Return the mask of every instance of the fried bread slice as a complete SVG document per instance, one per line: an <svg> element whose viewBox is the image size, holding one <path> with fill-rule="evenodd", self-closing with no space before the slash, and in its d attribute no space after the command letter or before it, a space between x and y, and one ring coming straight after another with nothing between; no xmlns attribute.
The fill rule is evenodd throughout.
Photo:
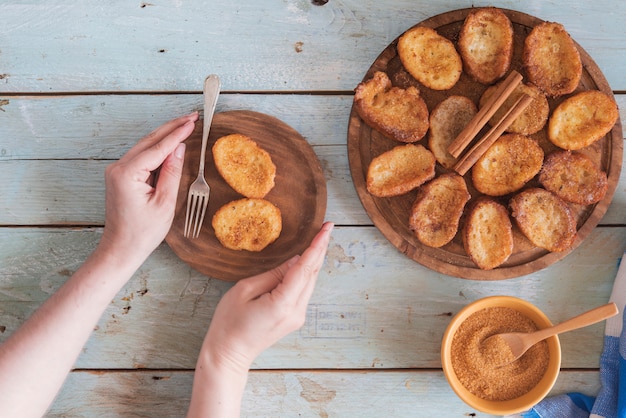
<svg viewBox="0 0 626 418"><path fill-rule="evenodd" d="M548 138L555 145L566 150L577 150L588 146L602 138L612 129L619 116L619 111L615 100L603 92L595 90L588 90L569 97L558 105L550 117L548 124Z"/></svg>
<svg viewBox="0 0 626 418"><path fill-rule="evenodd" d="M567 203L553 193L541 188L530 188L524 190L512 197L509 203L512 210L512 215L523 234L535 245L552 252L558 252L566 250L571 246L576 235L576 221Z"/></svg>
<svg viewBox="0 0 626 418"><path fill-rule="evenodd" d="M567 202L585 205L593 204L603 199L608 187L608 181L606 173L596 166L592 160L580 152L562 151L556 151L547 156L538 178L541 185Z"/></svg>
<svg viewBox="0 0 626 418"><path fill-rule="evenodd" d="M500 9L493 7L473 9L467 16L460 31L458 44L459 52L462 58L465 71L475 80L484 84L492 84L507 73L511 64L513 49L513 29L511 21Z"/></svg>
<svg viewBox="0 0 626 418"><path fill-rule="evenodd" d="M359 84L355 90L354 101L355 107L360 117L371 127L389 138L400 142L409 143L418 141L424 137L429 127L429 112L426 104L420 95L419 91L413 86L403 89L393 86L386 73L377 71L372 78Z"/></svg>
<svg viewBox="0 0 626 418"><path fill-rule="evenodd" d="M491 196L502 196L519 190L540 171L543 163L544 155L543 149L532 138L518 134L505 134L498 139L477 161L472 168L472 180L475 187L479 192Z"/></svg>
<svg viewBox="0 0 626 418"><path fill-rule="evenodd" d="M466 252L470 258L480 269L489 270L498 267L508 259L514 250L514 239L508 211L505 206L490 198L482 197L470 204L463 229L463 244Z"/></svg>
<svg viewBox="0 0 626 418"><path fill-rule="evenodd" d="M535 86L531 84L520 83L513 91L510 96L506 99L501 107L497 110L488 122L492 126L504 117L506 111L524 94L531 96L533 100L512 123L506 130L506 132L515 133L526 135L531 135L543 129L548 119L550 110L548 101L544 93ZM487 88L479 100L479 108L485 106L489 99L497 90L498 84Z"/></svg>
<svg viewBox="0 0 626 418"><path fill-rule="evenodd" d="M440 35L432 28L417 26L406 31L399 39L397 45L398 54L403 65L409 74L425 86L434 90L447 90L453 87L460 78L463 68L462 60L451 41Z"/></svg>
<svg viewBox="0 0 626 418"><path fill-rule="evenodd" d="M282 230L282 222L281 211L273 204L265 199L243 198L226 204L219 209L212 218L212 224L217 238L224 247L234 250L245 250L255 252L261 251L278 238Z"/></svg>
<svg viewBox="0 0 626 418"><path fill-rule="evenodd" d="M430 130L428 136L428 142L429 148L434 155L437 161L445 168L451 169L458 160L448 152L448 147L468 124L477 113L477 108L473 101L464 96L453 95L440 102L433 110L430 115Z"/></svg>
<svg viewBox="0 0 626 418"><path fill-rule="evenodd" d="M248 136L239 134L230 134L218 139L212 148L216 168L225 181L236 191L244 196L252 198L264 198L274 186L276 168L269 153L262 148Z"/></svg>
<svg viewBox="0 0 626 418"><path fill-rule="evenodd" d="M419 144L407 144L397 146L372 159L368 168L366 179L366 185L369 193L378 197L386 197L402 195L418 187L435 176L435 159L433 154L423 146Z"/></svg>
<svg viewBox="0 0 626 418"><path fill-rule="evenodd" d="M425 245L437 248L442 247L453 239L457 232L464 207L471 197L468 191L464 178L455 173L447 173L439 176L420 187L417 197L412 207L409 222L410 228L419 240Z"/></svg>
<svg viewBox="0 0 626 418"><path fill-rule="evenodd" d="M522 59L529 81L541 89L549 96L555 97L571 93L578 87L582 74L582 63L580 54L575 43L569 34L561 24L553 22L543 22L534 27L525 40Z"/></svg>

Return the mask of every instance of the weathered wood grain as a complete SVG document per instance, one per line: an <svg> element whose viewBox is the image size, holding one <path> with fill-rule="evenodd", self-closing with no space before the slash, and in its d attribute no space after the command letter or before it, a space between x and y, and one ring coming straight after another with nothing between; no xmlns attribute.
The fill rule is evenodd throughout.
<svg viewBox="0 0 626 418"><path fill-rule="evenodd" d="M0 176L3 180L0 190L0 225L102 225L104 221L104 170L111 161L93 160L57 160L14 160L0 161ZM322 165L327 184L329 197L326 218L340 224L371 225L371 221L361 206L353 186L348 167L348 162L344 146L323 146L313 147ZM622 171L617 191L605 217L601 220L600 225L626 225L626 189L621 185L626 184L626 172Z"/></svg>
<svg viewBox="0 0 626 418"><path fill-rule="evenodd" d="M3 180L0 190L0 225L102 225L104 221L104 170L111 161L95 160L52 160L16 160L0 161L0 176ZM340 224L371 224L357 197L349 175L347 158L344 146L323 146L313 148L321 163L327 184L328 198L326 218Z"/></svg>
<svg viewBox="0 0 626 418"><path fill-rule="evenodd" d="M328 187L327 219L337 223L304 326L263 353L254 364L244 398L242 416L486 416L465 406L449 388L440 369L439 351L441 336L451 317L468 302L486 296L502 294L522 297L540 306L555 323L606 302L626 243L626 175L622 172L615 197L600 226L568 257L544 270L519 278L496 282L461 280L431 271L400 254L371 223L359 201L351 180L346 152L346 135L354 88L381 51L408 27L433 15L460 8L489 5L513 9L561 23L597 62L615 93L626 123L626 79L621 48L626 35L626 17L611 0L538 2L446 0L437 2L393 1L331 1L320 7L308 0L260 1L200 1L140 2L87 0L82 2L27 0L0 3L0 234L0 343L4 340L73 273L99 242L104 220L104 167L127 151L141 137L173 117L201 108L201 82L208 73L219 73L224 83L217 111L243 109L272 114L298 130L313 147L322 164ZM48 416L151 416L185 416L196 357L218 301L233 284L212 279L190 269L163 243L107 307ZM594 396L599 388L597 368L603 340L602 323L561 335L564 368L553 394L577 390Z"/></svg>
<svg viewBox="0 0 626 418"><path fill-rule="evenodd" d="M4 96L5 103L0 106L0 124L3 133L0 137L0 160L27 159L118 159L139 139L172 118L202 109L202 96L197 94L130 95L29 96ZM267 114L278 118L299 132L312 146L345 145L348 122L353 97L349 95L280 94L274 95L246 94L221 94L218 100L216 112L235 110L251 110Z"/></svg>
<svg viewBox="0 0 626 418"><path fill-rule="evenodd" d="M104 198L103 171L108 163L124 154L138 139L174 116L200 108L201 95L153 95L97 96L25 97L12 98L0 114L3 132L0 136L0 175L4 180L0 188L0 225L32 225L65 224L102 225L104 216L103 208ZM329 197L327 218L341 224L371 224L358 199L350 175L346 150L347 123L352 102L352 96L282 95L222 95L218 104L218 111L238 109L254 109L278 117L302 134L312 145L322 164L327 183ZM600 224L607 225L626 225L626 174L623 169L613 202ZM626 108L626 95L617 95L620 108ZM622 110L622 119L626 124L626 115Z"/></svg>
<svg viewBox="0 0 626 418"><path fill-rule="evenodd" d="M203 1L171 2L84 1L79 8L71 1L56 2L52 7L48 2L31 0L24 2L4 2L0 7L0 26L3 38L0 92L171 91L200 91L202 81L208 73L220 73L225 91L351 91L379 53L407 28L431 16L459 8L490 5L517 10L548 20L560 22L596 61L615 90L626 90L626 77L622 70L621 46L626 36L626 15L616 11L614 0L555 2L540 2L447 0L438 2L389 1L331 2L319 7L306 0L251 2L212 1L210 7Z"/></svg>
<svg viewBox="0 0 626 418"><path fill-rule="evenodd" d="M278 343L259 357L253 368L263 369L304 368L341 369L440 368L439 349L444 329L454 314L470 301L490 295L516 295L537 304L556 323L607 301L617 269L616 261L626 248L626 227L599 227L579 248L559 263L529 276L498 282L485 282L457 279L433 272L402 255L373 227L337 227L333 234L326 262L321 272L304 327ZM159 368L164 369L193 368L199 348L218 301L231 284L208 278L190 269L164 243L145 263L107 308L77 363L78 368L101 369ZM101 230L95 229L0 228L0 342L9 335L55 290L71 275L97 243ZM603 326L597 325L562 335L564 368L597 368L602 344Z"/></svg>
<svg viewBox="0 0 626 418"><path fill-rule="evenodd" d="M126 95L12 96L3 96L4 103L0 105L0 120L3 134L0 138L0 160L31 159L118 159L140 138L170 119L202 108L202 96L197 94L173 94L145 95L130 94ZM312 146L345 145L353 95L278 94L274 95L252 94L220 94L216 112L235 110L251 110L267 114L278 118L298 131ZM626 94L616 94L622 125L626 127Z"/></svg>
<svg viewBox="0 0 626 418"><path fill-rule="evenodd" d="M242 404L241 417L371 417L391 416L396 417L487 417L492 416L472 409L455 396L441 371L406 371L345 372L314 372L308 371L250 372ZM51 418L72 416L91 417L184 417L189 403L193 371L150 371L105 373L80 371L71 373L64 387L47 415ZM598 371L562 371L550 395L566 393L574 390L593 396L600 390Z"/></svg>

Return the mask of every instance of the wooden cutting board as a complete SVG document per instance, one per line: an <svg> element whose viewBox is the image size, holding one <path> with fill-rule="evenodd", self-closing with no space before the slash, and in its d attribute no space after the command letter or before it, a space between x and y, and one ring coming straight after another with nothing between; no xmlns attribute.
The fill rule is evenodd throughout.
<svg viewBox="0 0 626 418"><path fill-rule="evenodd" d="M208 210L198 239L191 240L184 237L183 232L188 189L197 176L202 132L202 121L197 121L195 130L186 141L187 145L183 172L178 195L174 222L166 238L166 242L181 259L201 273L221 280L234 281L269 270L297 254L301 254L308 246L321 227L325 216L327 200L326 183L319 160L310 145L297 131L278 119L258 112L239 110L214 114L210 132L206 156L205 177L211 188ZM247 135L268 152L277 168L275 186L265 198L281 210L283 226L279 238L260 252L238 251L228 249L222 246L215 236L211 223L212 217L220 207L231 201L243 198L226 183L215 168L211 148L218 138L234 133Z"/></svg>
<svg viewBox="0 0 626 418"><path fill-rule="evenodd" d="M565 257L585 239L602 218L612 200L621 170L623 147L622 127L619 120L610 132L601 140L581 151L588 156L607 173L609 182L608 190L603 200L592 206L570 205L577 219L577 236L574 243L567 251L551 253L535 247L514 227L515 239L514 253L501 267L487 271L478 269L465 253L460 234L455 237L452 242L441 248L431 248L420 243L409 228L408 220L411 207L416 197L416 191L394 198L377 198L367 193L365 180L368 166L373 158L400 144L384 137L365 124L353 108L350 116L347 141L351 175L359 197L366 211L375 225L396 248L410 258L436 271L461 278L479 280L498 280L526 275L544 268ZM422 85L406 72L401 63L396 50L397 38L380 54L365 74L363 80L368 80L377 70L386 72L394 85L403 88L413 85L418 88L430 111L439 103L451 95L465 95L477 103L487 86L471 80L465 73L452 89L445 91L434 91ZM514 51L511 69L520 72L526 78L522 63L523 42L532 29L543 20L520 12L502 9L512 22L514 30ZM465 18L472 9L461 9L434 16L415 25L430 27L455 43ZM600 90L612 96L611 88L597 65L581 46L577 44L583 64L583 76L576 92L592 89ZM545 129L531 136L542 146L546 155L557 149L548 141ZM481 195L471 185L471 170L465 177L473 198ZM551 111L569 95L555 99L549 99ZM445 170L437 164L437 173L441 174ZM500 200L508 207L508 197ZM485 127L477 137L482 136L489 127ZM537 185L536 181L531 181L528 186ZM418 143L427 144L427 139L423 139Z"/></svg>

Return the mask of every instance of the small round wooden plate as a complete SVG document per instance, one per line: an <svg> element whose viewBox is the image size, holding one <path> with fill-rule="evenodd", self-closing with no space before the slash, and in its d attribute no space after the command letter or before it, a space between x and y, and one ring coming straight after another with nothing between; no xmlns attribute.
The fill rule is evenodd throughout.
<svg viewBox="0 0 626 418"><path fill-rule="evenodd" d="M348 131L348 154L352 178L360 200L373 223L396 248L410 258L435 271L460 278L479 280L500 280L529 274L549 266L566 256L586 238L604 215L613 197L619 177L622 163L623 141L621 124L619 120L610 132L602 139L581 151L588 156L607 173L609 184L608 190L603 200L591 206L569 205L577 218L578 233L574 243L567 251L551 253L535 247L514 227L515 243L514 252L505 264L493 270L479 270L464 251L460 233L448 244L441 248L432 248L421 244L409 228L408 221L411 207L416 197L416 191L394 198L376 198L366 191L366 173L371 160L378 155L400 144L384 137L363 122L353 107L350 117ZM487 87L472 80L464 73L459 81L452 89L445 91L434 91L422 85L406 72L397 54L397 38L377 58L364 76L363 81L371 78L376 70L387 72L394 86L405 88L412 85L417 87L431 112L439 102L452 95L465 95L478 104L479 98ZM543 21L535 17L511 10L501 9L513 23L514 33L514 50L511 69L520 72L526 81L522 61L523 42L532 28ZM430 27L456 44L459 32L466 16L473 9L460 9L432 17L415 25ZM577 44L583 64L583 76L576 92L592 89L600 90L612 96L612 90L597 65L581 46ZM546 155L557 149L550 143L545 130L531 136L543 147ZM465 177L473 199L480 194L471 186L471 169ZM549 100L551 111L568 96ZM482 136L489 127L485 127L476 137ZM536 180L532 180L527 186L537 186ZM437 174L445 170L437 164ZM423 138L420 143L427 145L427 139ZM500 201L508 206L506 197Z"/></svg>
<svg viewBox="0 0 626 418"><path fill-rule="evenodd" d="M322 226L326 211L327 197L326 183L319 160L308 142L295 130L283 122L271 116L253 111L237 110L214 114L207 147L205 176L211 188L208 208L199 238L187 239L183 235L188 188L197 176L202 134L202 121L197 122L194 132L186 141L187 145L183 172L178 195L174 222L165 240L182 260L201 273L224 281L234 281L266 271L279 265L293 256L304 251ZM215 168L211 148L218 138L233 133L243 134L248 136L269 153L276 167L275 186L265 198L281 210L283 226L279 238L260 252L238 251L228 249L222 246L215 236L211 223L212 217L220 207L231 201L243 198L226 183Z"/></svg>

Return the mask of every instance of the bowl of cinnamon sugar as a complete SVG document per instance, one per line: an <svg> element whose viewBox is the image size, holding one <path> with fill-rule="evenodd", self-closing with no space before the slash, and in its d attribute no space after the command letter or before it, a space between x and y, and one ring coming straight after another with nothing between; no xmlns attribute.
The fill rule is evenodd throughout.
<svg viewBox="0 0 626 418"><path fill-rule="evenodd" d="M509 415L527 411L543 399L551 390L558 376L561 362L561 350L558 336L550 337L534 345L520 358L510 363L503 365L498 354L498 348L482 343L489 337L496 334L508 332L530 332L551 326L551 322L543 312L531 303L515 297L505 296L493 296L477 300L464 307L453 317L443 336L441 350L441 360L444 373L452 389L465 403L481 412L498 415Z"/></svg>

